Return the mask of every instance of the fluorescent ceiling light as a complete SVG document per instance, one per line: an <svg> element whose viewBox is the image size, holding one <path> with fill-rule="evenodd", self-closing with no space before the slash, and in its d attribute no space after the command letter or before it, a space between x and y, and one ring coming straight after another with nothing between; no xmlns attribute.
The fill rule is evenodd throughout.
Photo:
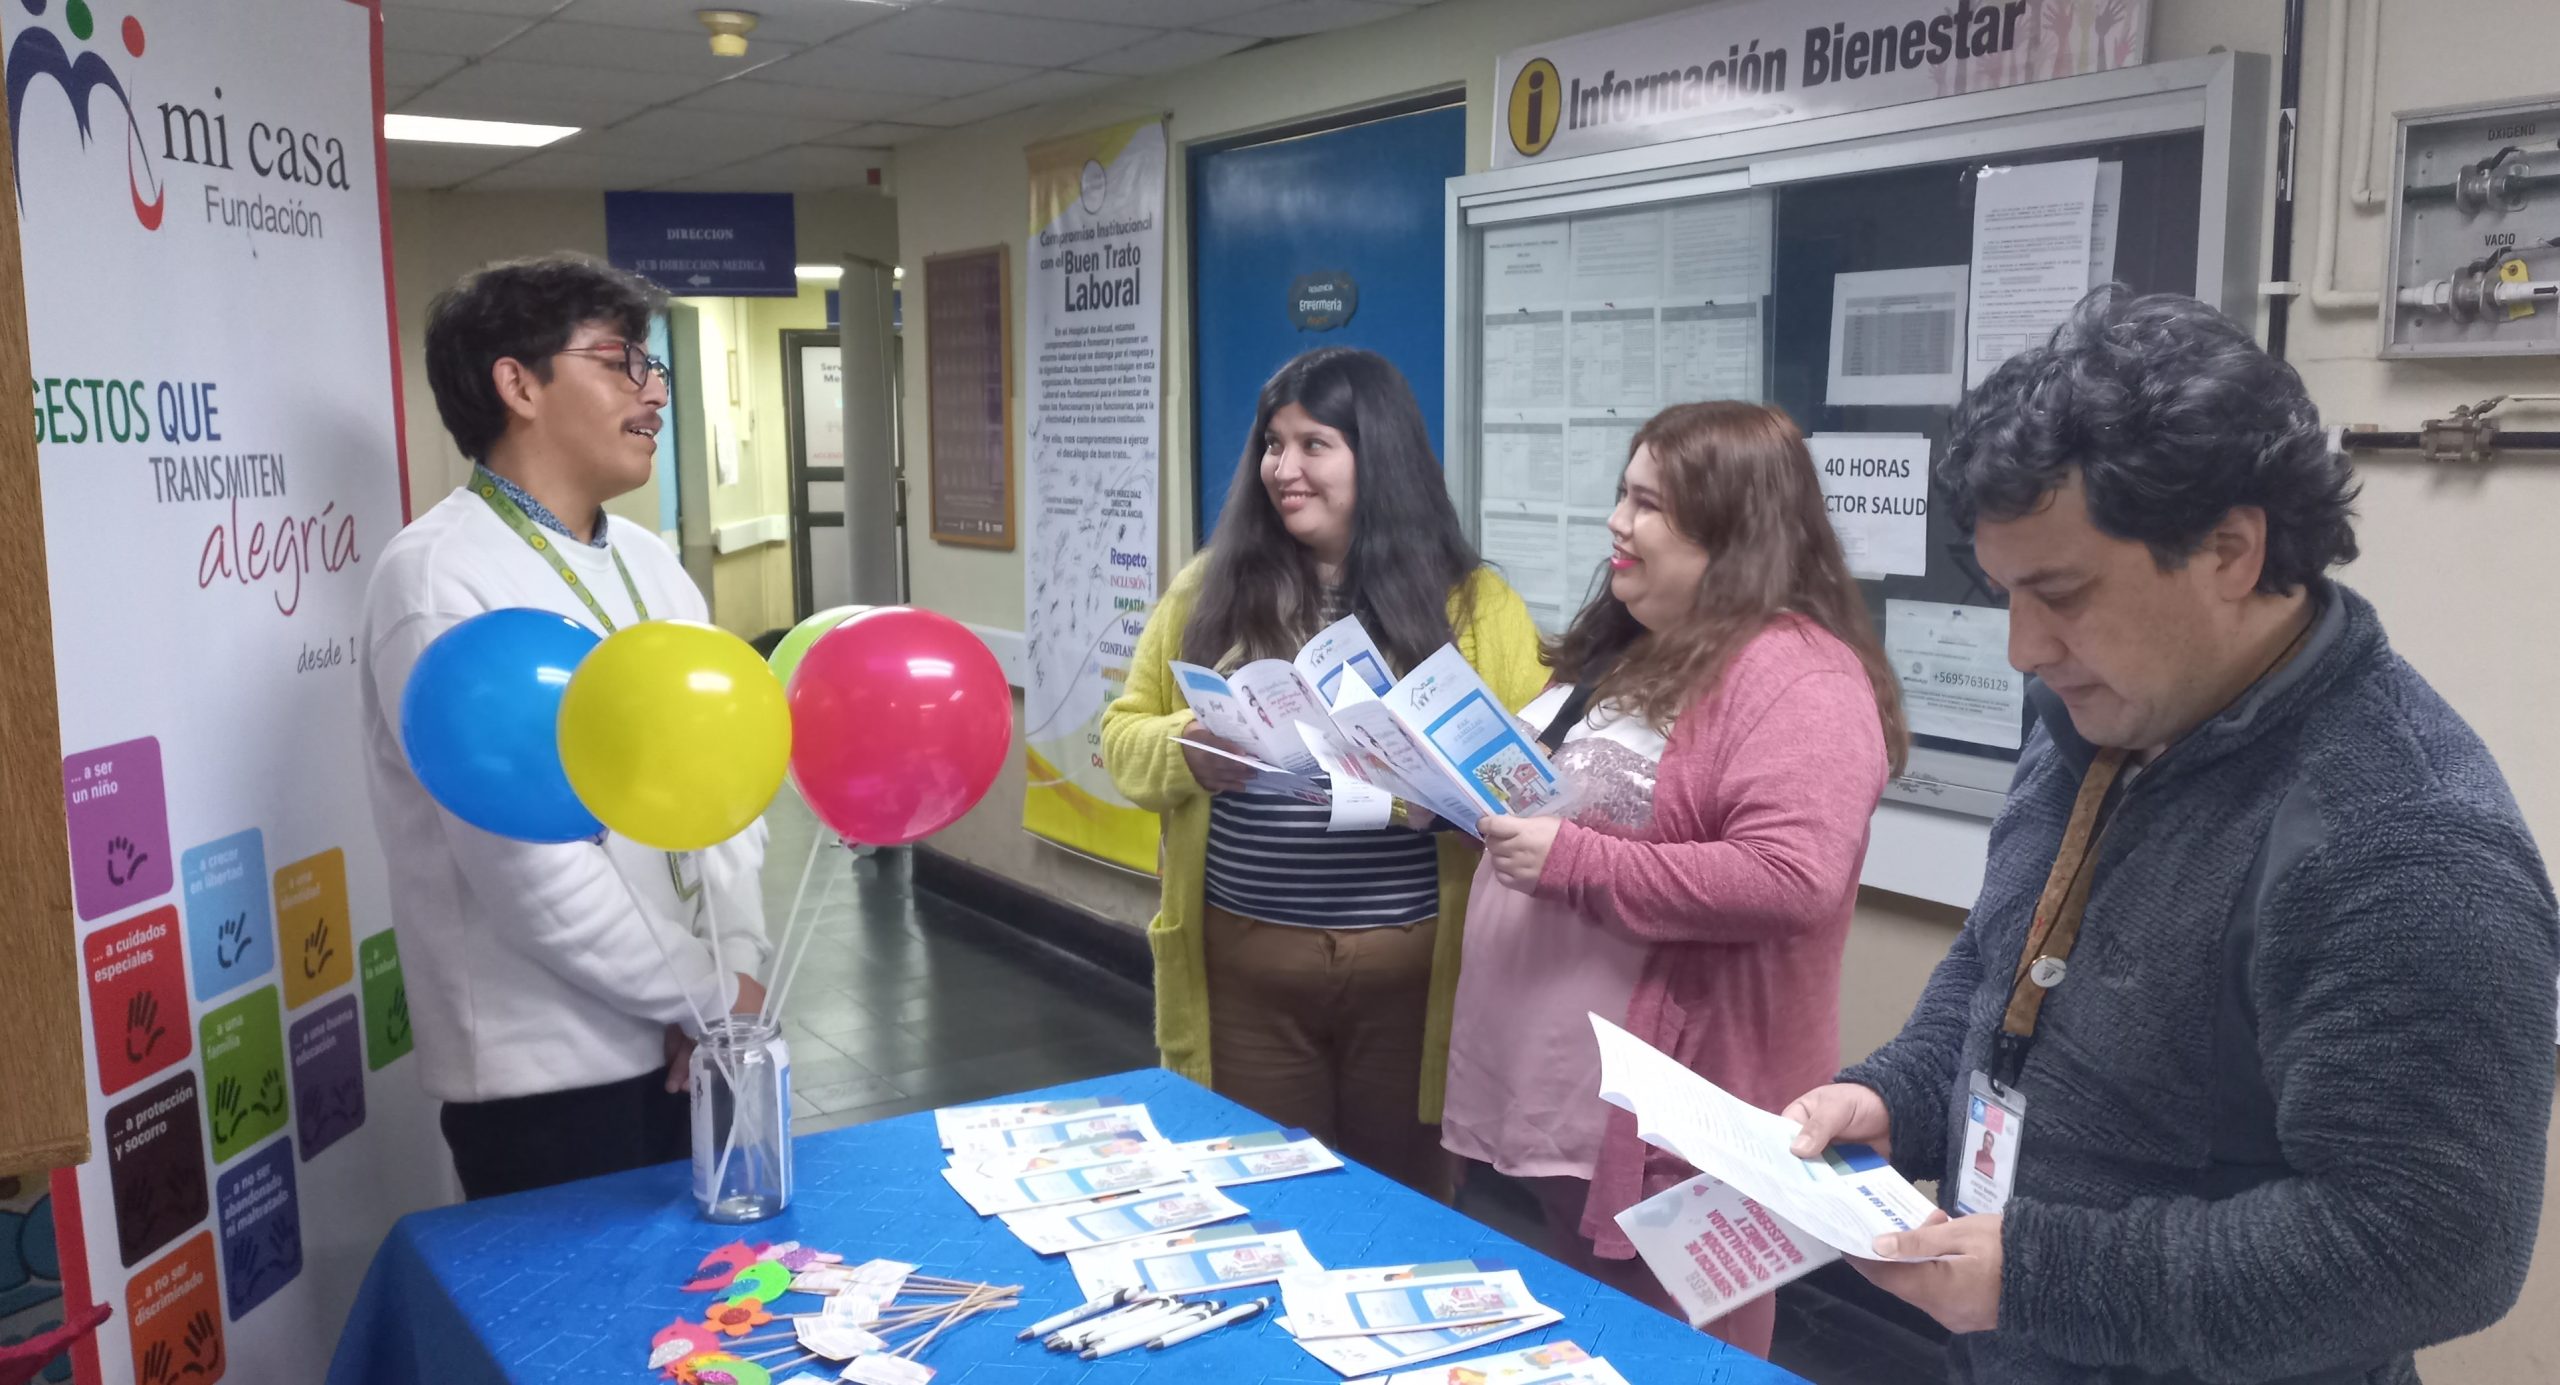
<svg viewBox="0 0 2560 1385"><path fill-rule="evenodd" d="M798 278L804 280L836 280L841 278L843 271L841 265L809 264L795 265L795 273Z"/></svg>
<svg viewBox="0 0 2560 1385"><path fill-rule="evenodd" d="M580 127L399 114L384 115L383 132L386 139L394 140L482 146L535 147L545 146L577 132Z"/></svg>

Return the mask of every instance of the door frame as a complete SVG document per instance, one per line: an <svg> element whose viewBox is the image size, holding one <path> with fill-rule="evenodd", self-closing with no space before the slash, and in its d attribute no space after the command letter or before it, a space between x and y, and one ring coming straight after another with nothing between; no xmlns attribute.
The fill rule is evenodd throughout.
<svg viewBox="0 0 2560 1385"><path fill-rule="evenodd" d="M807 485L816 482L844 482L845 467L811 467L807 461L807 442L803 427L802 353L812 346L837 347L842 361L840 333L829 329L784 329L779 332L785 407L795 623L814 614L811 530L817 527L845 527L843 511L827 516L812 515L807 502Z"/></svg>

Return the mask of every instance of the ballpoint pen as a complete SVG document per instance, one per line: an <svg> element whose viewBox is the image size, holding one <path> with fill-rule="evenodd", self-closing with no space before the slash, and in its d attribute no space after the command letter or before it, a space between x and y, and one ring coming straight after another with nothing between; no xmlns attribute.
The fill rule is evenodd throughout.
<svg viewBox="0 0 2560 1385"><path fill-rule="evenodd" d="M1170 1316L1136 1324L1105 1336L1082 1351L1081 1358L1089 1362L1143 1345L1178 1327L1214 1316L1226 1306L1212 1300L1208 1303L1185 1305Z"/></svg>
<svg viewBox="0 0 2560 1385"><path fill-rule="evenodd" d="M1268 1297L1236 1305L1203 1319L1182 1325L1147 1343L1149 1350L1162 1350L1230 1324L1247 1320L1267 1309L1272 1301Z"/></svg>
<svg viewBox="0 0 2560 1385"><path fill-rule="evenodd" d="M1046 1336L1061 1329L1129 1303L1142 1295L1143 1291L1135 1287L1128 1287L1084 1302L1023 1329L1017 1336L1017 1341L1027 1341Z"/></svg>
<svg viewBox="0 0 2560 1385"><path fill-rule="evenodd" d="M1137 1300L1118 1310L1062 1330L1045 1339L1044 1345L1053 1350L1076 1351L1091 1343L1095 1338L1141 1321L1168 1314L1183 1305L1169 1296L1149 1296Z"/></svg>

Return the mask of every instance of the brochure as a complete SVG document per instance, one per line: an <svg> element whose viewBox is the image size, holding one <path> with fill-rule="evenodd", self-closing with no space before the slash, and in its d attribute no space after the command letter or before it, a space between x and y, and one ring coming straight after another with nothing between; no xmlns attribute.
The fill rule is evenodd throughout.
<svg viewBox="0 0 2560 1385"><path fill-rule="evenodd" d="M1188 1165L1192 1181L1222 1187L1258 1183L1340 1168L1343 1162L1321 1143L1298 1129L1183 1143L1173 1146L1174 1157Z"/></svg>
<svg viewBox="0 0 2560 1385"><path fill-rule="evenodd" d="M1212 1225L1195 1230L1069 1252L1068 1261L1080 1291L1090 1300L1130 1286L1161 1294L1180 1294L1274 1282L1284 1276L1322 1270L1297 1232L1269 1223Z"/></svg>
<svg viewBox="0 0 2560 1385"><path fill-rule="evenodd" d="M1003 1215L1004 1224L1037 1253L1046 1255L1165 1234L1244 1216L1247 1209L1215 1189L1188 1185L1163 1191L1121 1198L1099 1205L1046 1208Z"/></svg>
<svg viewBox="0 0 2560 1385"><path fill-rule="evenodd" d="M1280 1281L1292 1333L1302 1339L1378 1335L1506 1321L1530 1316L1544 1307L1533 1298L1517 1271L1505 1270L1411 1278L1376 1284L1362 1284L1319 1276L1293 1276Z"/></svg>
<svg viewBox="0 0 2560 1385"><path fill-rule="evenodd" d="M1782 1218L1711 1175L1702 1174L1632 1206L1614 1218L1645 1262L1682 1308L1692 1326L1702 1326L1839 1258L1839 1252L1793 1227Z"/></svg>

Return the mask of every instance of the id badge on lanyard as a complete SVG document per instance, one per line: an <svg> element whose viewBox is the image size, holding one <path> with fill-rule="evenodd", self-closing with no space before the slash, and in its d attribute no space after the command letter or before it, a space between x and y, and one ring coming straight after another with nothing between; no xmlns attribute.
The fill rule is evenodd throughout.
<svg viewBox="0 0 2560 1385"><path fill-rule="evenodd" d="M1965 1131L1959 1157L1955 1210L1960 1216L2001 1212L2010 1196L2025 1126L2026 1104L2024 1094L2008 1089L1978 1069L1970 1076Z"/></svg>

